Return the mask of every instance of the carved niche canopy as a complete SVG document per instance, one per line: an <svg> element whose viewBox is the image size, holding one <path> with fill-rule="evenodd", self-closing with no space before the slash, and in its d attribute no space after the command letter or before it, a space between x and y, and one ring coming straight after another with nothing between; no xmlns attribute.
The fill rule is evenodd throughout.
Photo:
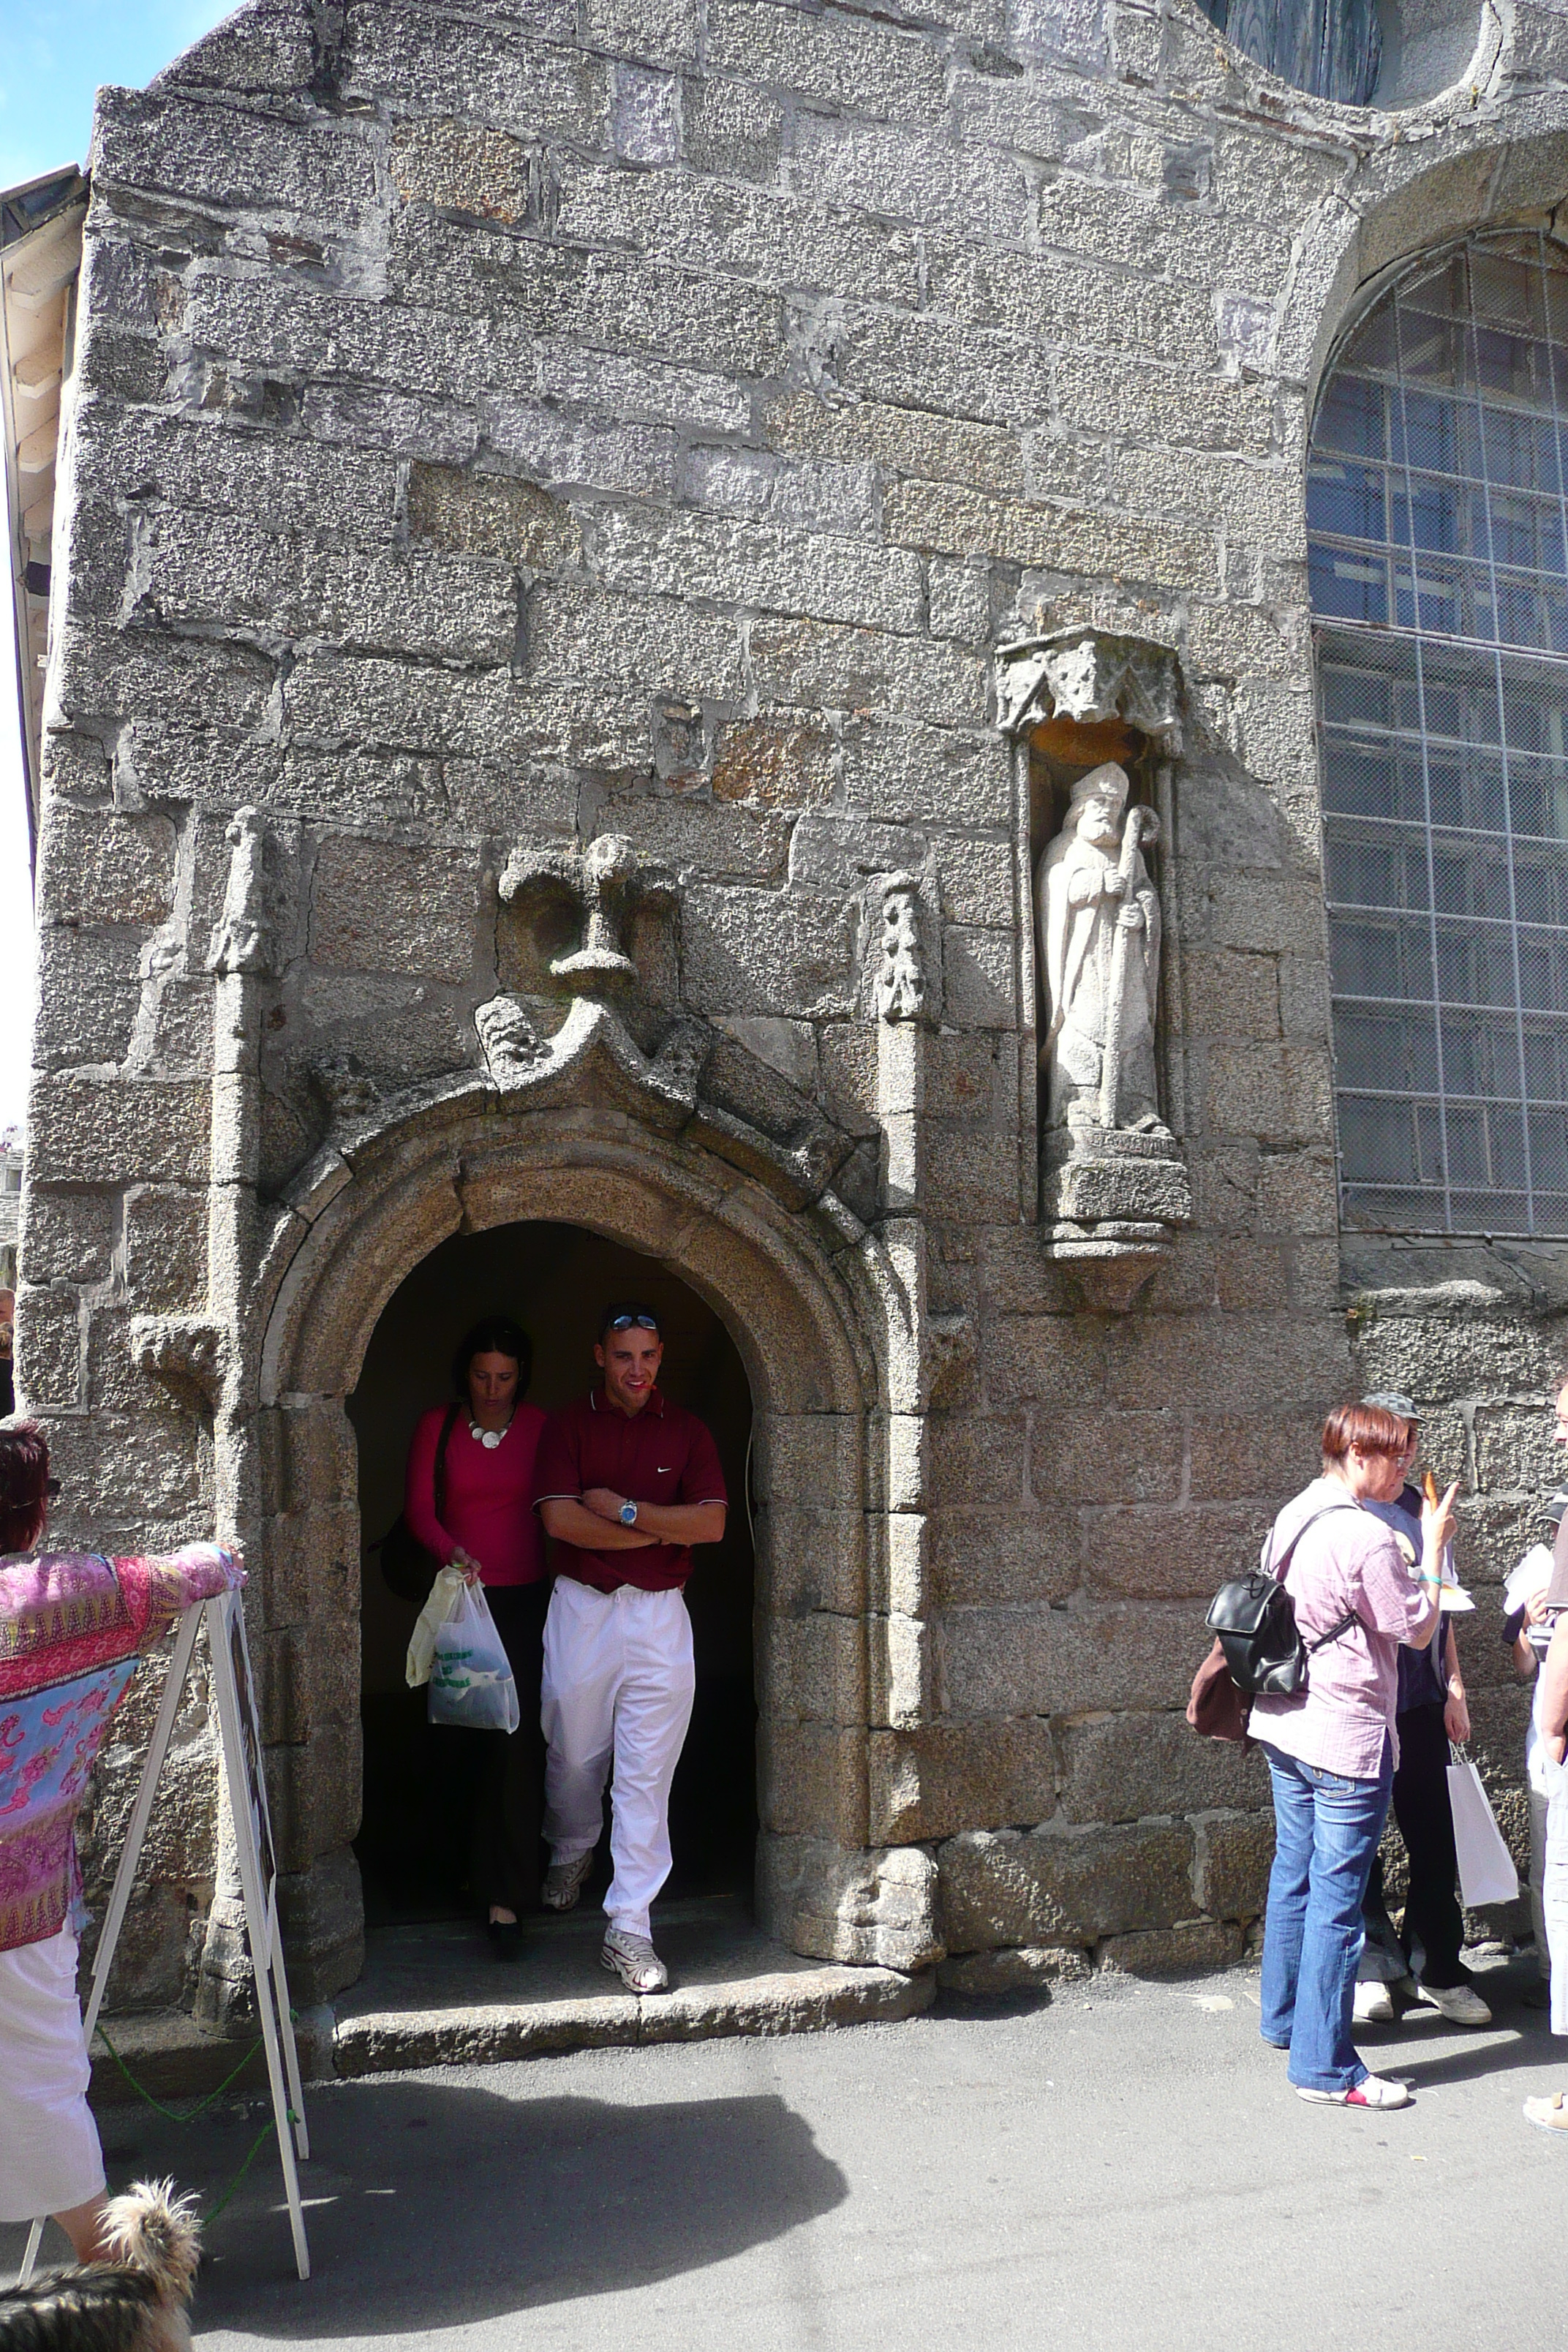
<svg viewBox="0 0 1568 2352"><path fill-rule="evenodd" d="M999 723L1004 731L1015 735L1062 721L1084 729L1120 724L1133 730L1162 757L1175 758L1182 747L1182 683L1178 658L1170 648L1150 641L1082 625L1003 646L995 656Z"/></svg>

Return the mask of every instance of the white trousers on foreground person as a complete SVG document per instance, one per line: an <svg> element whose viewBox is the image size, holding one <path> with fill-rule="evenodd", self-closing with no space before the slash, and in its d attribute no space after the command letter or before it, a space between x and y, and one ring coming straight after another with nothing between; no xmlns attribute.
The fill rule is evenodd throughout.
<svg viewBox="0 0 1568 2352"><path fill-rule="evenodd" d="M557 1578L544 1625L541 1722L548 1745L543 1831L555 1864L567 1864L594 1850L603 1829L603 1792L613 1764L611 1849L614 1874L604 1906L610 1922L645 1938L650 1934L649 1907L668 1876L671 1862L668 1816L670 1789L690 1717L695 1685L691 1624L679 1591L646 1591L626 1585L605 1595L565 1575Z"/></svg>
<svg viewBox="0 0 1568 2352"><path fill-rule="evenodd" d="M90 2072L77 1991L77 1937L68 1926L40 1941L0 1952L0 2222L16 2222L72 2210L95 2199L105 2187L105 2177L100 2138L86 2099Z"/></svg>

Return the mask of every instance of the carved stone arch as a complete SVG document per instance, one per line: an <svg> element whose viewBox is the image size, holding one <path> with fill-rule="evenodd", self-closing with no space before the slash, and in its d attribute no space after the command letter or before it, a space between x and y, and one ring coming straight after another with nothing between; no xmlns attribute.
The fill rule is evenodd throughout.
<svg viewBox="0 0 1568 2352"><path fill-rule="evenodd" d="M318 1997L353 1979L362 1951L358 1874L348 1846L358 1822L357 1515L354 1437L344 1409L379 1315L407 1271L449 1234L541 1218L583 1225L658 1257L714 1307L736 1342L752 1387L755 1431L759 1795L758 1915L769 1932L803 1954L909 1969L935 1958L935 1864L922 1850L876 1844L868 1787L872 1728L889 1725L889 1597L900 1541L899 1381L905 1307L895 1262L831 1197L805 1211L787 1206L759 1178L680 1134L664 1134L593 1087L574 1101L510 1103L477 1080L404 1107L346 1151L322 1154L279 1219L267 1259L254 1414L255 1515L249 1543L267 1663L271 1776L290 1874L289 1944Z"/></svg>
<svg viewBox="0 0 1568 2352"><path fill-rule="evenodd" d="M1306 391L1302 447L1327 368L1344 333L1400 271L1422 256L1479 230L1520 225L1552 215L1568 196L1568 90L1549 89L1479 120L1472 113L1452 124L1446 137L1390 146L1367 165L1348 205L1341 194L1329 198L1305 233L1282 309L1275 350L1279 374Z"/></svg>

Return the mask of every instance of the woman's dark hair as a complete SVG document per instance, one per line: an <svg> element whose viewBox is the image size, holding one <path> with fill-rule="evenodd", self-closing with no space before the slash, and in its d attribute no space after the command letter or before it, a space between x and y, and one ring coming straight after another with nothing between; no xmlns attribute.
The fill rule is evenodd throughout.
<svg viewBox="0 0 1568 2352"><path fill-rule="evenodd" d="M0 1554L23 1554L34 1549L45 1524L49 1486L49 1454L44 1431L32 1421L15 1421L0 1425Z"/></svg>
<svg viewBox="0 0 1568 2352"><path fill-rule="evenodd" d="M1342 1462L1353 1446L1365 1454L1394 1457L1404 1454L1410 1444L1416 1424L1384 1407L1359 1402L1338 1406L1329 1416L1322 1431L1321 1448L1325 1465Z"/></svg>
<svg viewBox="0 0 1568 2352"><path fill-rule="evenodd" d="M530 1384L532 1366L532 1345L528 1334L512 1319L504 1316L490 1316L475 1324L462 1338L452 1359L451 1373L454 1389L461 1399L468 1399L468 1372L474 1357L495 1352L516 1361L519 1367L518 1401L525 1396Z"/></svg>

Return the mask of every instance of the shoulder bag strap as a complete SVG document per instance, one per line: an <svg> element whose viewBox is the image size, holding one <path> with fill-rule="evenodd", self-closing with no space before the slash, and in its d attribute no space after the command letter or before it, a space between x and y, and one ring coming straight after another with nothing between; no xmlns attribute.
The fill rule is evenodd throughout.
<svg viewBox="0 0 1568 2352"><path fill-rule="evenodd" d="M433 1510L437 1523L444 1526L447 1496L447 1455L448 1444L462 1406L455 1402L447 1409L436 1454L433 1477Z"/></svg>
<svg viewBox="0 0 1568 2352"><path fill-rule="evenodd" d="M1267 1571L1278 1580L1281 1580L1295 1549L1301 1538L1310 1528L1323 1517L1338 1511L1347 1509L1360 1511L1361 1506L1352 1498L1342 1503L1338 1500L1328 1502L1313 1511L1297 1530L1276 1563L1272 1556L1273 1535L1271 1530L1268 1548L1269 1554Z"/></svg>

